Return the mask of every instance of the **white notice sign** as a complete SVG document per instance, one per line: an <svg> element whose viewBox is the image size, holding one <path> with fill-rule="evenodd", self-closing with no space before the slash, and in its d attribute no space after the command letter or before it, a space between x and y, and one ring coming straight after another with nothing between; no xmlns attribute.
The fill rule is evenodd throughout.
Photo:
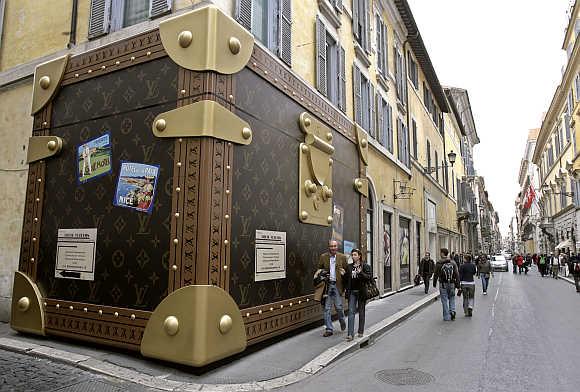
<svg viewBox="0 0 580 392"><path fill-rule="evenodd" d="M286 249L286 232L260 230L256 230L255 264L255 281L260 281L278 279L286 278L286 265L285 261Z"/></svg>
<svg viewBox="0 0 580 392"><path fill-rule="evenodd" d="M56 257L55 277L60 278L64 278L86 280L94 280L94 274L96 247L97 228L91 228L89 229L58 229L58 235Z"/></svg>

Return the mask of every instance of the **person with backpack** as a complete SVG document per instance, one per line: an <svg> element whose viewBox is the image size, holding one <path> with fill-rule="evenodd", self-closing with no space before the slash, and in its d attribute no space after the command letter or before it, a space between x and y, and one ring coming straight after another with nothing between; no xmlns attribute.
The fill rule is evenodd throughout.
<svg viewBox="0 0 580 392"><path fill-rule="evenodd" d="M439 279L440 285L440 297L442 305L443 315L444 321L450 321L454 320L456 315L455 306L455 289L460 287L460 279L457 264L449 258L449 250L443 247L440 252L441 259L436 264L434 274L433 287L437 287L437 282Z"/></svg>
<svg viewBox="0 0 580 392"><path fill-rule="evenodd" d="M580 293L580 256L576 255L573 254L570 258L570 269L575 281L576 291Z"/></svg>
<svg viewBox="0 0 580 392"><path fill-rule="evenodd" d="M430 280L432 276L434 271L435 264L430 256L430 252L426 252L424 258L421 259L419 266L419 274L422 278L424 282L425 288L425 294L428 294Z"/></svg>
<svg viewBox="0 0 580 392"><path fill-rule="evenodd" d="M465 258L465 259L463 264L459 266L459 273L460 279L461 289L463 296L463 303L464 315L467 317L472 317L474 305L475 285L474 275L476 275L477 271L475 265L472 263L470 255Z"/></svg>
<svg viewBox="0 0 580 392"><path fill-rule="evenodd" d="M492 274L492 270L490 262L486 257L479 261L477 272L478 276L480 276L482 281L482 286L483 294L487 296L487 291L489 287L490 274Z"/></svg>
<svg viewBox="0 0 580 392"><path fill-rule="evenodd" d="M344 278L344 286L346 289L346 297L348 300L348 331L346 339L348 341L353 340L354 334L354 326L355 312L358 311L358 337L362 337L364 332L366 296L365 291L365 283L372 278L372 274L370 265L364 262L362 258L362 252L358 249L353 249L351 252L353 263L348 265Z"/></svg>

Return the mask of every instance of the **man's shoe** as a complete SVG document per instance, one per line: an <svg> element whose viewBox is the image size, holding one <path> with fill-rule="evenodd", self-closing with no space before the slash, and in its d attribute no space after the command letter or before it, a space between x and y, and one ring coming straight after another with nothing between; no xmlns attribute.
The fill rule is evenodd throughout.
<svg viewBox="0 0 580 392"><path fill-rule="evenodd" d="M346 337L346 341L352 341L353 339L353 337L349 335L349 336Z"/></svg>
<svg viewBox="0 0 580 392"><path fill-rule="evenodd" d="M346 321L345 323L344 321L340 323L341 331L347 330L346 329Z"/></svg>
<svg viewBox="0 0 580 392"><path fill-rule="evenodd" d="M473 313L473 309L469 308L468 311L468 317L472 317Z"/></svg>
<svg viewBox="0 0 580 392"><path fill-rule="evenodd" d="M485 291L484 290L483 295L487 295L487 291Z"/></svg>
<svg viewBox="0 0 580 392"><path fill-rule="evenodd" d="M362 338L363 336L363 334L362 333L358 333L357 336L357 337Z"/></svg>
<svg viewBox="0 0 580 392"><path fill-rule="evenodd" d="M451 320L454 320L456 316L456 312L454 311L452 311L450 312L451 316Z"/></svg>
<svg viewBox="0 0 580 392"><path fill-rule="evenodd" d="M328 330L324 332L323 337L328 337L333 335L333 332L332 331L328 331Z"/></svg>

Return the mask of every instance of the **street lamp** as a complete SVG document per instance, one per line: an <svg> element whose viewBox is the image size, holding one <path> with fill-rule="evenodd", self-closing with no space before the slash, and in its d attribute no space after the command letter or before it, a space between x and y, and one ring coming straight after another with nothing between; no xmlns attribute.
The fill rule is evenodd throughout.
<svg viewBox="0 0 580 392"><path fill-rule="evenodd" d="M429 174L435 172L439 169L451 167L453 167L454 164L456 160L457 154L452 150L447 154L449 165L446 164L432 167L424 168L425 172Z"/></svg>

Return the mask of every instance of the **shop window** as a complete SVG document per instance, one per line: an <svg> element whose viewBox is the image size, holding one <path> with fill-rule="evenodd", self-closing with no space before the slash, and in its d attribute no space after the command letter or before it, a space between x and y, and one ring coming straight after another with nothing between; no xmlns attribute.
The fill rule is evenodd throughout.
<svg viewBox="0 0 580 392"><path fill-rule="evenodd" d="M392 242L391 238L392 230L392 214L386 211L383 211L382 250L383 261L383 265L384 271L383 270L384 290L389 292L392 288L392 275L391 277L392 269Z"/></svg>
<svg viewBox="0 0 580 392"><path fill-rule="evenodd" d="M410 283L411 280L410 275L410 260L411 256L410 241L410 222L407 218L399 217L399 250L400 272L400 279L401 285Z"/></svg>

